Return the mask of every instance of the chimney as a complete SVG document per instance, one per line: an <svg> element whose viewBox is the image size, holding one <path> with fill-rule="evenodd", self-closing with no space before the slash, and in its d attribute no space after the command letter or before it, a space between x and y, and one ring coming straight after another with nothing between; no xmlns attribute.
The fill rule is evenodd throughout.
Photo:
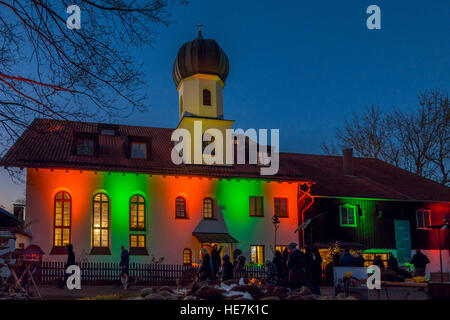
<svg viewBox="0 0 450 320"><path fill-rule="evenodd" d="M352 148L348 148L343 150L343 170L345 175L353 176L354 175L353 164L353 150Z"/></svg>
<svg viewBox="0 0 450 320"><path fill-rule="evenodd" d="M21 203L14 203L13 206L13 212L14 216L16 216L19 220L24 221L25 205Z"/></svg>

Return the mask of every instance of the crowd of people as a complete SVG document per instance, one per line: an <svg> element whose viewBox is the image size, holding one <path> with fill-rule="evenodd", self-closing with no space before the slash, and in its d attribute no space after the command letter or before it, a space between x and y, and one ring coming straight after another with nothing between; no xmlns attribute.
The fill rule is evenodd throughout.
<svg viewBox="0 0 450 320"><path fill-rule="evenodd" d="M426 255L422 253L420 249L417 249L410 262L414 267L412 274L403 268L399 268L399 263L391 251L388 256L386 263L382 259L381 255L376 255L371 264L380 268L381 272L392 272L406 278L421 276L425 276L426 266L430 262ZM366 262L361 251L357 251L355 255L352 255L348 249L338 251L333 257L333 261L327 268L328 270L332 270L332 268L337 266L350 267L366 267Z"/></svg>
<svg viewBox="0 0 450 320"><path fill-rule="evenodd" d="M298 248L296 243L290 243L283 252L276 250L272 261L266 261L265 266L265 276L264 281L266 285L281 286L286 286L292 289L299 288L303 286L309 286L313 293L320 294L320 289L319 287L322 274L322 259L318 249L314 248L311 253L305 253ZM225 281L233 278L234 271L242 270L245 265L245 257L237 253L234 258L232 263L229 255L223 255L221 264L220 257L221 248L214 244L210 253L207 248L201 248L201 264L198 276L199 281L204 281L210 279L220 279Z"/></svg>
<svg viewBox="0 0 450 320"><path fill-rule="evenodd" d="M265 274L264 281L266 285L279 286L284 286L295 289L308 285L312 293L320 295L320 284L322 277L322 258L318 248L308 249L304 252L298 248L296 243L290 243L283 252L275 251L273 259L265 262ZM235 250L232 263L230 255L225 254L221 257L222 247L214 244L210 252L206 247L201 248L201 263L198 273L198 281L217 279L224 281L234 279L234 272L243 270L245 266L245 257L239 249ZM349 249L345 249L334 254L332 261L326 268L326 273L336 267L364 267L366 263L361 251L357 251L355 255L351 254ZM414 265L414 271L412 276L424 276L429 259L418 248L410 263ZM376 255L373 264L379 267L381 271L392 271L399 274L406 271L398 267L399 263L391 252L386 266L380 255ZM129 254L125 247L121 245L121 257L119 265L121 269L121 282L127 284L129 276ZM67 247L68 257L65 269L75 264L75 256L73 247L70 243ZM64 285L67 279L67 274L64 275Z"/></svg>
<svg viewBox="0 0 450 320"><path fill-rule="evenodd" d="M264 281L266 285L279 286L285 286L291 289L296 289L308 285L312 293L320 295L320 285L322 278L322 258L318 249L315 246L311 251L309 248L303 251L298 248L296 243L290 243L283 252L275 251L273 261L265 261L265 276ZM242 270L245 265L245 257L241 255L237 254L231 263L230 256L226 255L222 256L222 265L220 259L220 253L222 249L214 245L210 254L207 248L201 248L201 265L199 271L199 281L204 281L210 279L220 279L223 281L228 280L233 278L234 271ZM371 264L379 267L382 272L389 272L408 277L424 276L426 266L429 262L428 258L418 248L410 263L414 266L414 270L412 274L400 267L398 261L392 253L390 253L386 262L382 259L381 255L376 255ZM342 249L336 253L328 267L331 268L331 273L334 267L366 267L366 262L361 251L356 251L355 255L351 254L349 249Z"/></svg>

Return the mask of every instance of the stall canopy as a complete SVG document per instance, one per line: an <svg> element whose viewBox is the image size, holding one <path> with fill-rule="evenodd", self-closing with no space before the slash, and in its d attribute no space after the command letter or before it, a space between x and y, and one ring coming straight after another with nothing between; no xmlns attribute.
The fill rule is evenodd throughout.
<svg viewBox="0 0 450 320"><path fill-rule="evenodd" d="M202 219L192 233L193 236L201 243L238 243L239 241L229 234L222 212L222 208L219 206L215 215L214 219Z"/></svg>
<svg viewBox="0 0 450 320"><path fill-rule="evenodd" d="M238 243L238 241L228 233L201 233L193 232L193 236L197 238L200 243Z"/></svg>

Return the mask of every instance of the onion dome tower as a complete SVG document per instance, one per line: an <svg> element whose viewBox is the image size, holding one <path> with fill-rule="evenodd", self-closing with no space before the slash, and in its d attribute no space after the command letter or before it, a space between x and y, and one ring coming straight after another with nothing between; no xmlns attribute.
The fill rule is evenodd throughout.
<svg viewBox="0 0 450 320"><path fill-rule="evenodd" d="M223 118L223 99L222 92L229 70L229 63L227 55L215 40L202 38L201 25L199 25L199 32L197 38L182 45L178 53L173 66L173 79L177 87L179 94L179 116L181 120L185 115L189 115L213 118Z"/></svg>
<svg viewBox="0 0 450 320"><path fill-rule="evenodd" d="M176 85L179 96L179 117L180 121L178 127L189 131L191 136L190 151L185 153L186 158L190 157L191 161L186 163L205 164L213 164L217 165L225 163L225 153L223 152L225 144L226 130L231 128L234 122L233 120L225 120L223 116L223 91L229 70L229 63L228 58L224 51L215 40L203 38L200 24L197 38L182 45L178 53L173 66L173 79Z"/></svg>

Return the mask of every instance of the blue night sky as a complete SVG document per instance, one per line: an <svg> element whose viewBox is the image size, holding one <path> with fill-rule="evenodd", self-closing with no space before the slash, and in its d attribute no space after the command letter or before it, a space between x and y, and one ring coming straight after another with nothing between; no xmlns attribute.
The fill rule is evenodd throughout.
<svg viewBox="0 0 450 320"><path fill-rule="evenodd" d="M234 128L280 128L280 151L307 153L321 153L320 144L333 139L334 128L341 125L346 117L370 104L378 105L386 111L395 107L406 109L416 107L417 95L427 88L449 89L450 49L448 38L450 31L450 2L442 0L374 1L349 0L343 1L229 1L191 0L188 6L175 5L172 12L175 23L167 27L158 27L158 34L153 47L135 53L137 62L144 62L150 107L146 113L134 115L120 122L126 124L175 128L178 123L178 95L172 79L172 64L181 45L197 36L197 23L203 23L203 37L215 39L228 55L230 62L230 71L224 91L224 118L236 120ZM9 208L10 202L23 195L23 187L12 184L3 170L0 174L0 202ZM381 9L382 30L367 30L366 25L366 7L376 3Z"/></svg>

